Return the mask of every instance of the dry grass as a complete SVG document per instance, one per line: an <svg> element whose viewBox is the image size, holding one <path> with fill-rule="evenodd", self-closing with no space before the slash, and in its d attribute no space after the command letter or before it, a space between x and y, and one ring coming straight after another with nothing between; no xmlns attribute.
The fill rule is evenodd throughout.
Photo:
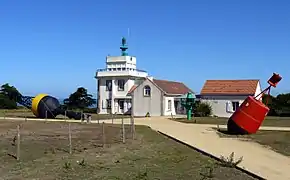
<svg viewBox="0 0 290 180"><path fill-rule="evenodd" d="M69 156L68 137L68 124L59 122L11 121L5 121L3 119L0 123L0 132L1 138L0 145L1 149L0 154L0 179L12 180L35 179L49 180L52 179L69 179L73 180L86 179L102 179L106 180L122 179L126 180L135 179L165 179L169 180L184 179L218 179L222 180L227 179L243 180L254 179L234 168L222 166L214 160L208 157L204 156L188 147L180 144L153 131L147 127L141 126L136 126L136 140L129 140L128 136L125 144L121 143L120 125L106 125L106 135L107 145L105 148L101 147L102 143L101 132L101 126L97 124L71 124L72 136L73 154ZM11 145L13 139L16 134L16 126L21 122L21 153L20 162L18 162L12 157L7 153L15 153L15 146ZM130 136L129 129L127 126L127 135Z"/></svg>
<svg viewBox="0 0 290 180"><path fill-rule="evenodd" d="M192 117L192 120L188 120L183 118L178 118L174 120L185 123L189 123L204 124L214 124L223 125L227 125L228 118L224 118L208 117ZM290 117L267 117L263 122L262 126L268 126L285 127L290 127Z"/></svg>
<svg viewBox="0 0 290 180"><path fill-rule="evenodd" d="M218 133L220 137L229 138L237 138L241 140L250 140L256 142L269 148L277 152L287 156L290 156L290 132L288 131L259 131L255 134L245 135L229 135L225 133L227 131L225 130L220 130Z"/></svg>

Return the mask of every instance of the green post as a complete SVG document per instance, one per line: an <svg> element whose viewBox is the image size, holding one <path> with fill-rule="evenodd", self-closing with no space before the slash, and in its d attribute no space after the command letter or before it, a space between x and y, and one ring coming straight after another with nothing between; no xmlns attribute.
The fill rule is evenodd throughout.
<svg viewBox="0 0 290 180"><path fill-rule="evenodd" d="M195 100L192 93L188 92L190 93L187 93L186 101L184 102L182 102L182 106L186 108L187 116L187 120L191 120L192 118L191 114L192 114L193 107L195 102Z"/></svg>
<svg viewBox="0 0 290 180"><path fill-rule="evenodd" d="M192 119L191 114L192 113L191 109L188 109L187 112L187 120L191 120Z"/></svg>

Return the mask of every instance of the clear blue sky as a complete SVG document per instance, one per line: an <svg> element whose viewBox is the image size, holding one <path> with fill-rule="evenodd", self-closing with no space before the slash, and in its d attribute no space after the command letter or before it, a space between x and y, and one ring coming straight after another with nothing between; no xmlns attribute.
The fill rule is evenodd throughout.
<svg viewBox="0 0 290 180"><path fill-rule="evenodd" d="M80 86L84 86L91 93L96 94L95 71L99 68L105 68L105 55L120 55L119 47L122 35L126 35L129 26L131 34L129 40L129 54L137 56L137 68L147 70L154 78L182 81L198 93L206 79L261 79L262 85L266 86L266 80L275 72L279 72L284 78L274 92L285 92L290 90L290 1L256 0L214 0L200 1L192 0L172 1L174 0L164 1L149 0L145 1L133 0L36 0L0 0L0 84L8 82L15 86L25 95L35 95L39 93L48 93L57 97L66 97Z"/></svg>

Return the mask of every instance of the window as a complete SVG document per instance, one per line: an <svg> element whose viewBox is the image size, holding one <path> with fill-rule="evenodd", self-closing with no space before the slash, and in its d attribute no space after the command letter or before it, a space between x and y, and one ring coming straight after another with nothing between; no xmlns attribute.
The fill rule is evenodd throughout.
<svg viewBox="0 0 290 180"><path fill-rule="evenodd" d="M168 110L171 111L172 109L172 101L170 100L168 100Z"/></svg>
<svg viewBox="0 0 290 180"><path fill-rule="evenodd" d="M125 81L126 80L121 79L119 80L118 81L118 91L124 91Z"/></svg>
<svg viewBox="0 0 290 180"><path fill-rule="evenodd" d="M112 80L106 80L106 91L112 91Z"/></svg>
<svg viewBox="0 0 290 180"><path fill-rule="evenodd" d="M111 100L109 99L106 100L107 108L107 109L111 109Z"/></svg>
<svg viewBox="0 0 290 180"><path fill-rule="evenodd" d="M106 109L104 100L100 101L102 102L102 109Z"/></svg>
<svg viewBox="0 0 290 180"><path fill-rule="evenodd" d="M232 106L234 112L235 111L239 108L239 102L232 102Z"/></svg>
<svg viewBox="0 0 290 180"><path fill-rule="evenodd" d="M146 97L151 96L151 90L150 85L149 87L148 85L144 87L144 96L148 96Z"/></svg>
<svg viewBox="0 0 290 180"><path fill-rule="evenodd" d="M124 100L119 100L119 103L118 101L120 109L123 110L124 108Z"/></svg>

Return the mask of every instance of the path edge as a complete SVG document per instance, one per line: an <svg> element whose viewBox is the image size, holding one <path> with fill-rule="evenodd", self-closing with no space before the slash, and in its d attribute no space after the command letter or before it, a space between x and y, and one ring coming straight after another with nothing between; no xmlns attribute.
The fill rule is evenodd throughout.
<svg viewBox="0 0 290 180"><path fill-rule="evenodd" d="M188 144L182 141L175 138L174 137L162 132L157 130L156 132L173 140L190 148L204 155L216 160L220 162L222 162L221 158L218 157L213 155L198 148ZM244 173L250 176L260 180L268 180L264 178L247 170L237 166L233 167L236 168L238 170L239 170ZM147 127L151 128L153 130L150 126Z"/></svg>

